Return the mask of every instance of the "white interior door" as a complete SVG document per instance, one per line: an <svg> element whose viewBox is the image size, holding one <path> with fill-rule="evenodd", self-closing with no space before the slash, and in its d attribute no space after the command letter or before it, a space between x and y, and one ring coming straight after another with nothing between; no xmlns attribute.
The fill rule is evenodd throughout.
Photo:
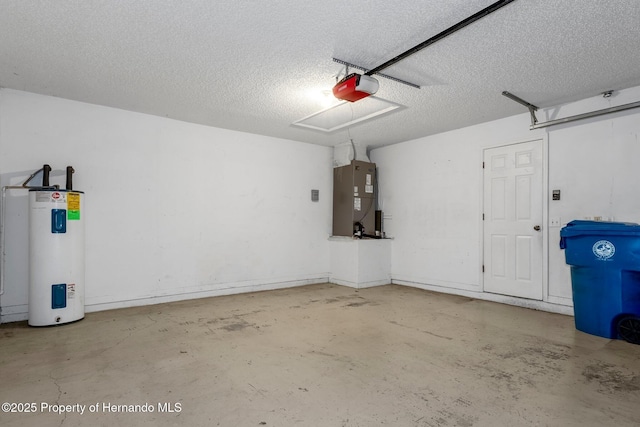
<svg viewBox="0 0 640 427"><path fill-rule="evenodd" d="M533 299L541 300L543 295L542 270L543 240L542 228L543 208L542 140L527 142L484 150L484 290L488 292Z"/></svg>

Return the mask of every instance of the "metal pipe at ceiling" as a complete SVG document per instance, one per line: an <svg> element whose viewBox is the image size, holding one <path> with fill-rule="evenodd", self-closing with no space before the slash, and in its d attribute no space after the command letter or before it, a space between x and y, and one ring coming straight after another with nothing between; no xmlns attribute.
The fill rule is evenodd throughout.
<svg viewBox="0 0 640 427"><path fill-rule="evenodd" d="M631 109L640 107L640 101L631 103L590 112L563 118L540 123L532 124L529 129L532 130L551 126L575 121L599 116L602 115Z"/></svg>
<svg viewBox="0 0 640 427"><path fill-rule="evenodd" d="M514 95L507 91L502 91L502 95L528 108L530 113L531 119L531 125L534 126L538 121L536 117L535 113L538 109L538 107Z"/></svg>
<svg viewBox="0 0 640 427"><path fill-rule="evenodd" d="M377 73L382 70L389 67L411 55L421 50L454 33L476 21L500 9L515 0L502 0L496 2L441 32L425 41L404 52L388 61L366 72L365 74L370 76Z"/></svg>

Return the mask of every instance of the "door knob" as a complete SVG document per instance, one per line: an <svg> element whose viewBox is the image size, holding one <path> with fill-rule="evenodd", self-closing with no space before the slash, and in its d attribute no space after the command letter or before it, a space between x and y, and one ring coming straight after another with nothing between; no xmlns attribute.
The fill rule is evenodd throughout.
<svg viewBox="0 0 640 427"><path fill-rule="evenodd" d="M542 228L538 225L536 225L532 228L536 231L540 231L541 229Z"/></svg>

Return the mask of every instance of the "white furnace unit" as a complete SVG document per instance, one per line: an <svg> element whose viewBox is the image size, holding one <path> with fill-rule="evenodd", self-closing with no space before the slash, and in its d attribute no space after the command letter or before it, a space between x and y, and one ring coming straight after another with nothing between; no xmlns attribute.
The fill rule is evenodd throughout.
<svg viewBox="0 0 640 427"><path fill-rule="evenodd" d="M47 326L68 323L84 318L85 245L84 192L51 188L43 189L36 189L29 190L29 243L30 247L29 270L29 291L28 322L29 326Z"/></svg>

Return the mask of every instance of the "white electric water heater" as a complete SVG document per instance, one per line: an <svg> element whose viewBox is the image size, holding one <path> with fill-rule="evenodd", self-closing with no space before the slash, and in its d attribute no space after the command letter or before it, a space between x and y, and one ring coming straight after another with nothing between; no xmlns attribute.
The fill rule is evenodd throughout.
<svg viewBox="0 0 640 427"><path fill-rule="evenodd" d="M58 189L31 189L29 193L29 291L28 322L29 326L47 326L68 323L84 318L85 245L84 202L84 192Z"/></svg>

